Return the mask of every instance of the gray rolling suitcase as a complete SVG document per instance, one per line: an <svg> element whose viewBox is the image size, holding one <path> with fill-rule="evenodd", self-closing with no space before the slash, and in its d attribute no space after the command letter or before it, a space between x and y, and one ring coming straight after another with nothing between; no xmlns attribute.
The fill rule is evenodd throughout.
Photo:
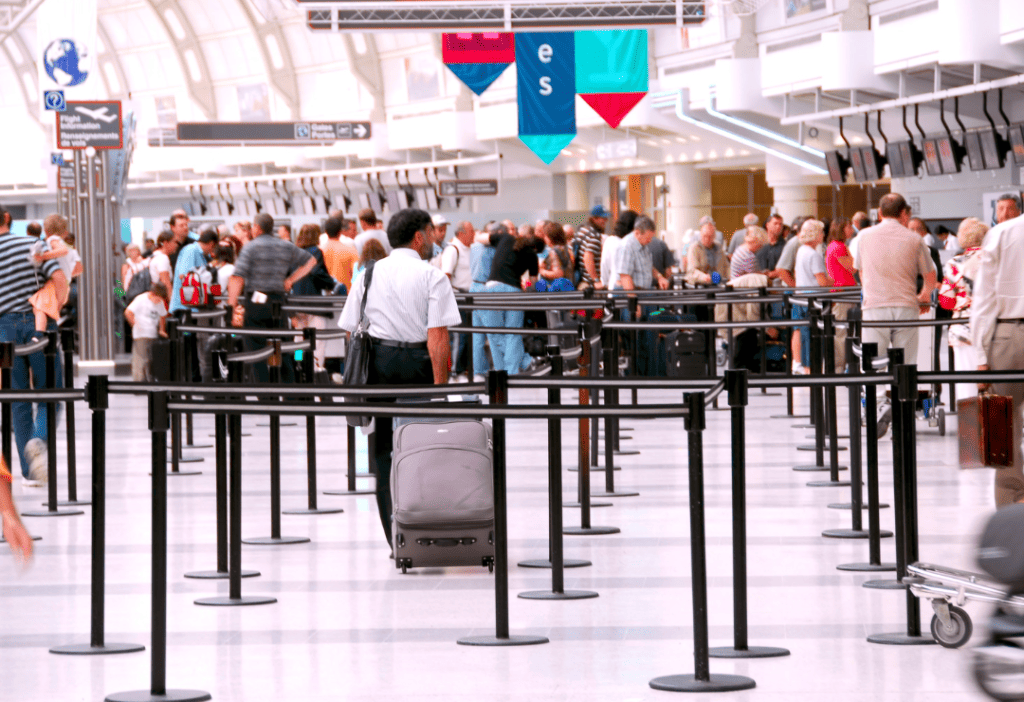
<svg viewBox="0 0 1024 702"><path fill-rule="evenodd" d="M493 571L494 547L494 507L491 429L489 425L476 421L424 422L401 423L395 430L391 484L393 506L392 527L396 566L404 572L411 567L484 565Z"/></svg>

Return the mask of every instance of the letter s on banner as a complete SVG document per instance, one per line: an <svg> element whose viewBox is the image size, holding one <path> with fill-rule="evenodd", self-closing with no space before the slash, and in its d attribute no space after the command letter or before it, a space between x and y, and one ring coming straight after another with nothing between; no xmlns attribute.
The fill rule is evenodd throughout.
<svg viewBox="0 0 1024 702"><path fill-rule="evenodd" d="M540 95L545 96L549 96L553 91L551 84L551 78L548 76L542 76L539 80L540 89L539 91Z"/></svg>

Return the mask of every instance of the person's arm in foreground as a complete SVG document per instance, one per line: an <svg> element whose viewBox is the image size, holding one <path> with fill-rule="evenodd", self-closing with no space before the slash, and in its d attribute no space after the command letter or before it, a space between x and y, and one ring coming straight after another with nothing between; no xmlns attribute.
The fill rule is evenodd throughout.
<svg viewBox="0 0 1024 702"><path fill-rule="evenodd" d="M434 384L442 385L448 383L450 358L450 343L447 327L435 327L427 329L427 344L433 370Z"/></svg>

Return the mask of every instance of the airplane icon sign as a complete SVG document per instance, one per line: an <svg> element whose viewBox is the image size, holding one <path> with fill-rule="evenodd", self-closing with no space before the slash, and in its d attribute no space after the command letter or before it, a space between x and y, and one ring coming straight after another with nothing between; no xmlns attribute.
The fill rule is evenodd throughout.
<svg viewBox="0 0 1024 702"><path fill-rule="evenodd" d="M97 149L119 149L123 147L122 106L119 101L68 101L66 111L57 113L57 150L94 148Z"/></svg>
<svg viewBox="0 0 1024 702"><path fill-rule="evenodd" d="M118 120L118 115L114 114L114 115L109 114L108 107L104 106L94 110L81 106L76 106L75 111L88 116L95 120L110 124Z"/></svg>

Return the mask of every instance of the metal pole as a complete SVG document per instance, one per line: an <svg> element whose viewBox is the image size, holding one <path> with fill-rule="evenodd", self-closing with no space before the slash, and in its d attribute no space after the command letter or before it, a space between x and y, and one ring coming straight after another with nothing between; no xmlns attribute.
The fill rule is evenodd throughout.
<svg viewBox="0 0 1024 702"><path fill-rule="evenodd" d="M66 439L67 446L66 451L68 478L68 505L88 505L90 501L78 501L77 489L76 444L75 438L76 434L75 409L74 400L68 400L65 405ZM60 331L62 349L64 356L64 387L69 390L74 389L74 364L73 360L74 344L74 329L64 329Z"/></svg>

